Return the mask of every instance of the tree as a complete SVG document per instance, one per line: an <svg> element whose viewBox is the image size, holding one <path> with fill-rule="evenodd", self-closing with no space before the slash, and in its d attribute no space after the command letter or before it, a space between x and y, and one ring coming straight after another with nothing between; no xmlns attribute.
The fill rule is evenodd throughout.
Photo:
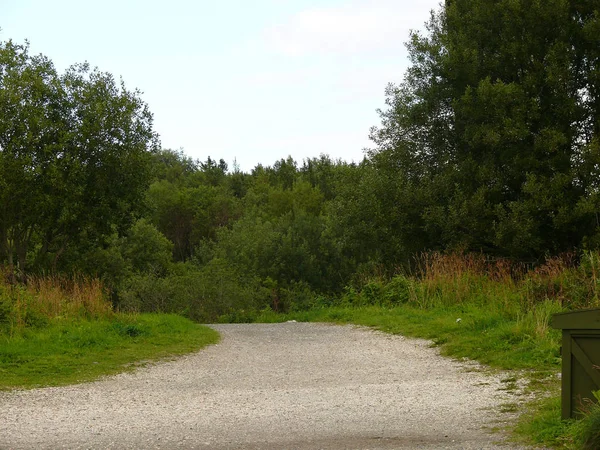
<svg viewBox="0 0 600 450"><path fill-rule="evenodd" d="M406 226L426 235L430 246L456 247L522 257L532 257L571 249L597 233L598 191L600 108L599 8L596 1L536 0L447 0L427 25L427 34L413 33L408 46L412 63L402 84L389 86L387 90L387 110L381 111L382 125L372 130L372 138L378 147L371 155L376 165L395 171L409 201L408 208L421 211L414 222Z"/></svg>
<svg viewBox="0 0 600 450"><path fill-rule="evenodd" d="M198 162L186 156L181 148L177 151L166 149L160 149L153 153L153 177L158 180L165 180L174 183L184 183L189 179L191 175L198 172Z"/></svg>
<svg viewBox="0 0 600 450"><path fill-rule="evenodd" d="M267 171L270 175L271 182L275 185L281 186L285 190L292 190L297 171L297 164L290 155L288 158L284 160L283 158L275 162L272 168L267 169Z"/></svg>
<svg viewBox="0 0 600 450"><path fill-rule="evenodd" d="M74 65L60 76L47 56L29 56L29 47L8 41L0 45L0 260L7 260L11 273L17 267L23 274L32 264L42 268L56 268L57 261L68 245L77 244L79 239L99 240L117 230L123 232L131 223L149 182L150 154L157 146L157 136L152 130L152 116L138 91L127 91L122 80L119 85L110 74L90 69L88 64Z"/></svg>
<svg viewBox="0 0 600 450"><path fill-rule="evenodd" d="M227 172L228 166L226 162L221 158L218 163L209 156L205 162L200 162L200 167L202 172L202 176L208 181L208 183L214 186L217 186L222 183L224 179Z"/></svg>
<svg viewBox="0 0 600 450"><path fill-rule="evenodd" d="M239 215L238 211L237 200L226 188L204 184L185 186L177 185L164 180L155 182L151 185L147 195L150 212L150 217L154 225L174 243L174 258L178 261L184 261L193 256L195 250L202 240L215 238L217 229L228 224Z"/></svg>

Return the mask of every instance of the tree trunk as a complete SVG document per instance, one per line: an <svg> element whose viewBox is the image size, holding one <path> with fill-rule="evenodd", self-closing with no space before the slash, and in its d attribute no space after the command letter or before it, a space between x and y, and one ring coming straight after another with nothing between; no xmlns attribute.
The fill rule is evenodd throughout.
<svg viewBox="0 0 600 450"><path fill-rule="evenodd" d="M11 284L15 284L16 282L14 262L14 249L13 245L12 240L8 238L8 233L4 233L3 240L3 245L5 250L8 267L8 282Z"/></svg>

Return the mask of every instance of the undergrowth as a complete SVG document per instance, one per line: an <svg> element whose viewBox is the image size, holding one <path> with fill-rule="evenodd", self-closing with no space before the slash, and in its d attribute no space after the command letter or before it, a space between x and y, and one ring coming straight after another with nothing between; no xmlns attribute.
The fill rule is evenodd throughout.
<svg viewBox="0 0 600 450"><path fill-rule="evenodd" d="M107 297L99 280L88 278L71 278L58 276L48 277L29 277L27 284L12 284L5 281L8 277L0 271L0 333L11 335L29 327L42 327L55 319L68 319L72 320L85 319L110 319L114 314L111 304Z"/></svg>

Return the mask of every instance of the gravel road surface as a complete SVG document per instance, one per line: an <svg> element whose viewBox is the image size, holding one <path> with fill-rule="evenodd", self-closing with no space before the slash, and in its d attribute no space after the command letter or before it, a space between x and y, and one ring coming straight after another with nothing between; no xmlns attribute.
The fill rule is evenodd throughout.
<svg viewBox="0 0 600 450"><path fill-rule="evenodd" d="M502 444L502 434L490 432L493 427L503 426L510 416L499 412L501 403L516 401L503 387L502 376L481 373L472 365L440 357L427 341L392 336L362 328L321 324L285 323L214 325L222 336L221 342L202 351L171 361L146 366L134 372L75 386L0 393L0 449L112 448L117 449L504 449L521 448L513 444Z"/></svg>

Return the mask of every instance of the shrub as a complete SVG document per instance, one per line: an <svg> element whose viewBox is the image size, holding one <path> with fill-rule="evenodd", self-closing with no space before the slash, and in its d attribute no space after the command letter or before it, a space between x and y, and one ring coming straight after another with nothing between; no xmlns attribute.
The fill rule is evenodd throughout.
<svg viewBox="0 0 600 450"><path fill-rule="evenodd" d="M304 282L292 282L288 287L280 290L280 294L283 301L283 305L284 311L303 311L308 310L318 305L319 299L312 289L310 287L308 283Z"/></svg>
<svg viewBox="0 0 600 450"><path fill-rule="evenodd" d="M162 277L150 274L133 276L126 283L125 287L121 293L119 306L122 311L178 313L200 322L212 322L224 315L246 311L255 312L269 305L270 291L262 286L258 279L245 275L222 260L215 258L201 268L190 263L179 263L169 275Z"/></svg>
<svg viewBox="0 0 600 450"><path fill-rule="evenodd" d="M411 297L412 281L402 275L399 275L392 278L383 288L383 296L386 303L393 304L407 303Z"/></svg>
<svg viewBox="0 0 600 450"><path fill-rule="evenodd" d="M384 290L384 282L380 280L369 280L362 288L360 294L360 304L365 305L376 305L381 304Z"/></svg>

